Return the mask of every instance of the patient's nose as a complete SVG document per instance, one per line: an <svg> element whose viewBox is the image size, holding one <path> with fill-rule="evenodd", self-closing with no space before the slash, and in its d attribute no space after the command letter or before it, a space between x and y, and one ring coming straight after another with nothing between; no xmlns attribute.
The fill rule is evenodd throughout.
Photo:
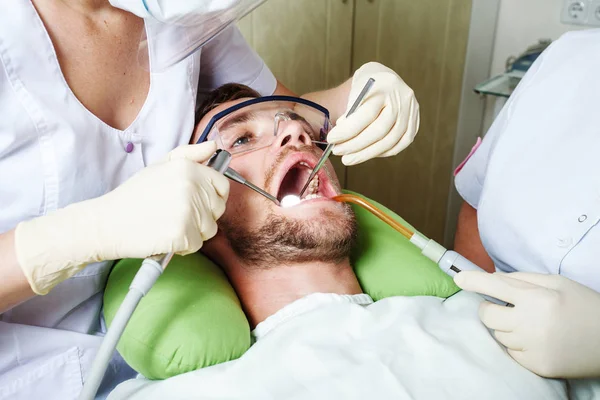
<svg viewBox="0 0 600 400"><path fill-rule="evenodd" d="M279 127L278 131L278 135L273 145L277 148L289 145L299 146L300 145L310 145L312 141L309 135L305 132L304 128L301 123L293 120L286 121L281 121Z"/></svg>

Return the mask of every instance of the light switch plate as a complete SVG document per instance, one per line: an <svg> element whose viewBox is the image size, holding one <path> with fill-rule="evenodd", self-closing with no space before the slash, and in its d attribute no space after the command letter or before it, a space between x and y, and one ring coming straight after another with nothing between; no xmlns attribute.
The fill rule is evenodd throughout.
<svg viewBox="0 0 600 400"><path fill-rule="evenodd" d="M561 15L561 22L565 24L591 26L600 26L600 0L564 0Z"/></svg>

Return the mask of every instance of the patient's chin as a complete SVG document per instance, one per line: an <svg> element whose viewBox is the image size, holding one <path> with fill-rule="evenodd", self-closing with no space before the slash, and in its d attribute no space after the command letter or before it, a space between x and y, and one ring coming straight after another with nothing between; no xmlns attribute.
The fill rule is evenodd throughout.
<svg viewBox="0 0 600 400"><path fill-rule="evenodd" d="M287 208L275 206L274 213L296 220L303 221L315 221L319 220L322 223L331 223L340 218L345 218L348 213L348 205L328 200L326 201L320 201L301 203L299 205Z"/></svg>
<svg viewBox="0 0 600 400"><path fill-rule="evenodd" d="M289 234L310 236L327 241L329 237L334 237L350 235L356 228L354 215L349 205L340 203L329 202L320 204L316 203L308 207L294 207L282 215L282 219L277 218L272 216L268 218L266 224L270 225L274 224L281 224L283 233L283 226L287 226ZM285 223L286 219L290 223Z"/></svg>
<svg viewBox="0 0 600 400"><path fill-rule="evenodd" d="M316 261L325 262L339 262L348 257L356 241L357 229L354 215L349 207L344 204L340 207L319 209L317 215L309 218L284 215L275 212L271 213L257 229L246 229L242 226L231 221L223 221L226 226L224 231L233 250L236 254L246 265L264 268L289 263L295 263Z"/></svg>

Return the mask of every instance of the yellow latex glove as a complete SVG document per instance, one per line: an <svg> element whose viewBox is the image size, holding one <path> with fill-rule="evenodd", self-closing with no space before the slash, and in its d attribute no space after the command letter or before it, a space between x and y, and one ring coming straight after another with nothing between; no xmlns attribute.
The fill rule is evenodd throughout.
<svg viewBox="0 0 600 400"><path fill-rule="evenodd" d="M343 116L337 120L336 125L329 133L327 137L328 142L335 144L333 153L342 156L342 162L346 165L355 165L376 157L386 157L395 155L399 153L411 144L418 131L420 122L419 105L411 88L392 70L379 63L373 62L364 65L356 71L353 77L348 102L349 109L370 77L375 80L373 86L354 113L348 117Z"/></svg>
<svg viewBox="0 0 600 400"><path fill-rule="evenodd" d="M497 273L491 274L473 271L465 271L456 275L454 279L457 285L465 290L486 294L514 304L514 308L505 307L486 302L481 303L479 314L482 321L487 327L494 330L494 334L498 341L507 347L509 353L517 362L538 375L550 378L575 378L600 377L600 293L576 282L559 275L547 275L531 273Z"/></svg>
<svg viewBox="0 0 600 400"><path fill-rule="evenodd" d="M43 216L18 224L15 233L15 248L18 261L33 291L38 294L46 294L57 284L81 270L87 263L125 258L140 258L172 252L186 254L197 251L206 240L214 236L217 231L216 220L223 214L229 191L229 181L218 172L199 163L206 161L217 150L214 141L197 145L187 145L174 149L163 161L145 168L114 190L100 197L71 205Z"/></svg>

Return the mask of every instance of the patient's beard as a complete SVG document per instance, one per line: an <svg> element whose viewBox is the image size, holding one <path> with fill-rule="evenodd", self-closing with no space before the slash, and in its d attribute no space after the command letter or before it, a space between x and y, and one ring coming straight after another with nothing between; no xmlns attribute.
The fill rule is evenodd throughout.
<svg viewBox="0 0 600 400"><path fill-rule="evenodd" d="M253 230L248 230L225 218L220 219L220 228L226 236L233 250L246 266L259 269L277 267L283 264L292 264L312 262L323 262L340 263L349 256L357 237L357 224L350 206L343 204L339 211L321 210L321 217L313 220L298 220L271 213L262 226ZM326 224L322 221L331 221Z"/></svg>

